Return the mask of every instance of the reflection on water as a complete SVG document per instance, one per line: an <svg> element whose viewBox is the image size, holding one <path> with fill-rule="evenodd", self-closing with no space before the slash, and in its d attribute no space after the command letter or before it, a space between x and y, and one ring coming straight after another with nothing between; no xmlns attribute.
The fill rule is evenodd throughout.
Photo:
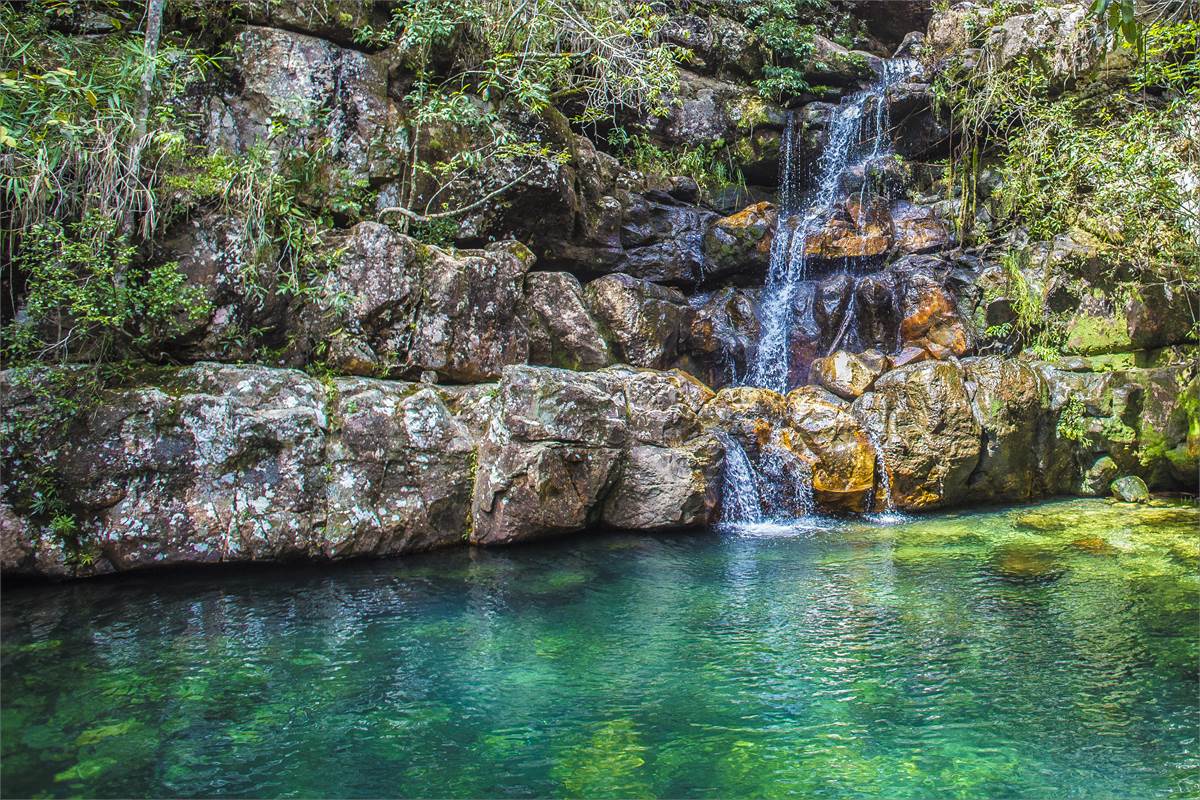
<svg viewBox="0 0 1200 800"><path fill-rule="evenodd" d="M54 795L431 796L757 796L929 798L1190 798L1200 792L1197 679L1200 640L1199 515L1192 507L1128 508L1097 501L1067 501L985 513L916 518L888 526L842 523L762 536L730 531L671 537L602 536L495 551L463 551L333 568L154 576L5 591L0 774L4 796Z"/></svg>

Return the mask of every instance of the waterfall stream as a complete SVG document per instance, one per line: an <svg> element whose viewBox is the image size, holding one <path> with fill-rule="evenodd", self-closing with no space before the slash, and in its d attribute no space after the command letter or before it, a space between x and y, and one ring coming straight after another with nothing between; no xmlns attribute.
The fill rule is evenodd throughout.
<svg viewBox="0 0 1200 800"><path fill-rule="evenodd" d="M804 158L802 121L799 113L790 112L781 144L778 220L772 244L768 272L759 305L760 334L754 358L747 371L745 384L785 393L793 388L791 342L797 322L797 306L805 305L802 314L812 315L811 304L799 303L809 275L809 238L821 231L846 195L847 176L860 168L863 174L855 225L861 230L866 216L869 168L894 152L886 96L888 89L917 72L919 63L911 59L884 59L877 80L868 88L845 97L831 113L827 137L817 161L813 186L805 187L806 162ZM810 465L783 466L778 448L764 449L756 464L737 441L727 437L722 521L730 525L760 522L787 506L805 517L814 510ZM884 514L894 513L887 469L874 434L868 432L878 459ZM835 349L855 323L856 305L853 290L830 349ZM788 502L772 502L772 498L786 498Z"/></svg>

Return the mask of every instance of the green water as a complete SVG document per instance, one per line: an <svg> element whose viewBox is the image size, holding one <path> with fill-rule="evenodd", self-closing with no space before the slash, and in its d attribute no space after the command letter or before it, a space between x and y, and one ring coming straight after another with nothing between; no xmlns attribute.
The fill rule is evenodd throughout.
<svg viewBox="0 0 1200 800"><path fill-rule="evenodd" d="M1200 515L1189 506L1131 509L1094 501L1067 501L987 513L942 515L886 527L852 523L765 535L594 536L543 545L309 569L162 575L4 591L0 789L3 795L171 796L650 797L1111 798L1196 797L1200 790L1198 659L1200 652Z"/></svg>

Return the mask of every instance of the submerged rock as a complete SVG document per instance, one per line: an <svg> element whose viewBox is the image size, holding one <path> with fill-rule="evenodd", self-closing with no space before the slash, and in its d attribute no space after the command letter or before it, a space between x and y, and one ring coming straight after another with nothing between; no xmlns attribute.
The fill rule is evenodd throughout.
<svg viewBox="0 0 1200 800"><path fill-rule="evenodd" d="M1055 552L1047 547L1027 542L1009 542L998 547L991 557L989 564L991 570L998 576L1007 581L1018 583L1041 583L1055 580L1063 574L1064 570L1059 566Z"/></svg>

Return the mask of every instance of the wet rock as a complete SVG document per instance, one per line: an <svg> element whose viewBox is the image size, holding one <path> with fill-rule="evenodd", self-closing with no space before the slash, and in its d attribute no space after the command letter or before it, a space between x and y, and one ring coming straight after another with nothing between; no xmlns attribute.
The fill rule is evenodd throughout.
<svg viewBox="0 0 1200 800"><path fill-rule="evenodd" d="M718 392L714 398L705 405L701 413L701 421L705 428L721 430L738 438L746 448L755 449L765 446L771 439L776 429L784 425L787 413L787 404L785 398L777 392L755 387L728 387Z"/></svg>
<svg viewBox="0 0 1200 800"><path fill-rule="evenodd" d="M966 354L973 348L974 332L961 317L954 297L944 288L942 280L923 267L897 266L900 299L903 316L900 325L900 338L903 343L923 347L936 357L946 354L961 356Z"/></svg>
<svg viewBox="0 0 1200 800"><path fill-rule="evenodd" d="M1126 476L1113 481L1110 488L1113 496L1122 502L1133 503L1147 503L1150 499L1149 491L1145 483L1139 476Z"/></svg>
<svg viewBox="0 0 1200 800"><path fill-rule="evenodd" d="M707 261L706 278L715 279L733 276L756 276L764 274L769 265L773 230L776 224L777 212L773 203L760 202L729 216L716 220L705 235L704 252Z"/></svg>
<svg viewBox="0 0 1200 800"><path fill-rule="evenodd" d="M614 274L592 281L585 288L585 302L592 315L603 328L619 361L635 366L660 369L669 366L679 354L681 336L690 324L690 310L681 292L621 274Z"/></svg>
<svg viewBox="0 0 1200 800"><path fill-rule="evenodd" d="M858 341L865 346L878 348L886 352L897 350L899 323L895 274L889 271L867 274L857 280L854 289Z"/></svg>
<svg viewBox="0 0 1200 800"><path fill-rule="evenodd" d="M532 272L525 277L525 296L530 315L529 322L530 362L574 369L599 369L615 362L615 357L585 305L582 287L577 279L568 273Z"/></svg>
<svg viewBox="0 0 1200 800"><path fill-rule="evenodd" d="M873 364L855 354L840 350L827 357L813 360L810 370L810 375L815 382L844 399L852 400L867 391L883 371L881 362L877 360Z"/></svg>
<svg viewBox="0 0 1200 800"><path fill-rule="evenodd" d="M894 369L876 380L873 390L854 401L853 412L878 438L892 481L893 500L902 508L927 508L958 502L967 494L968 480L979 461L982 430L971 409L971 401L961 367L950 362L926 362Z"/></svg>
<svg viewBox="0 0 1200 800"><path fill-rule="evenodd" d="M726 385L745 373L756 352L759 329L757 310L753 296L743 290L727 287L706 298L695 310L687 335L684 362L680 365L709 385L716 387Z"/></svg>
<svg viewBox="0 0 1200 800"><path fill-rule="evenodd" d="M811 469L814 498L823 509L860 512L865 510L874 485L875 455L869 439L847 404L814 387L801 387L787 395L788 422L802 440L807 451L816 457Z"/></svg>
<svg viewBox="0 0 1200 800"><path fill-rule="evenodd" d="M810 257L834 260L850 258L863 258L880 256L889 250L894 240L894 229L890 216L885 209L875 209L873 213L858 213L859 223L852 219L832 218L819 230L808 235L805 247Z"/></svg>
<svg viewBox="0 0 1200 800"><path fill-rule="evenodd" d="M642 195L634 195L623 206L620 234L622 252L613 269L644 280L683 286L694 286L703 278L706 267L704 250L705 234L717 215L701 208L670 202L664 202Z"/></svg>

